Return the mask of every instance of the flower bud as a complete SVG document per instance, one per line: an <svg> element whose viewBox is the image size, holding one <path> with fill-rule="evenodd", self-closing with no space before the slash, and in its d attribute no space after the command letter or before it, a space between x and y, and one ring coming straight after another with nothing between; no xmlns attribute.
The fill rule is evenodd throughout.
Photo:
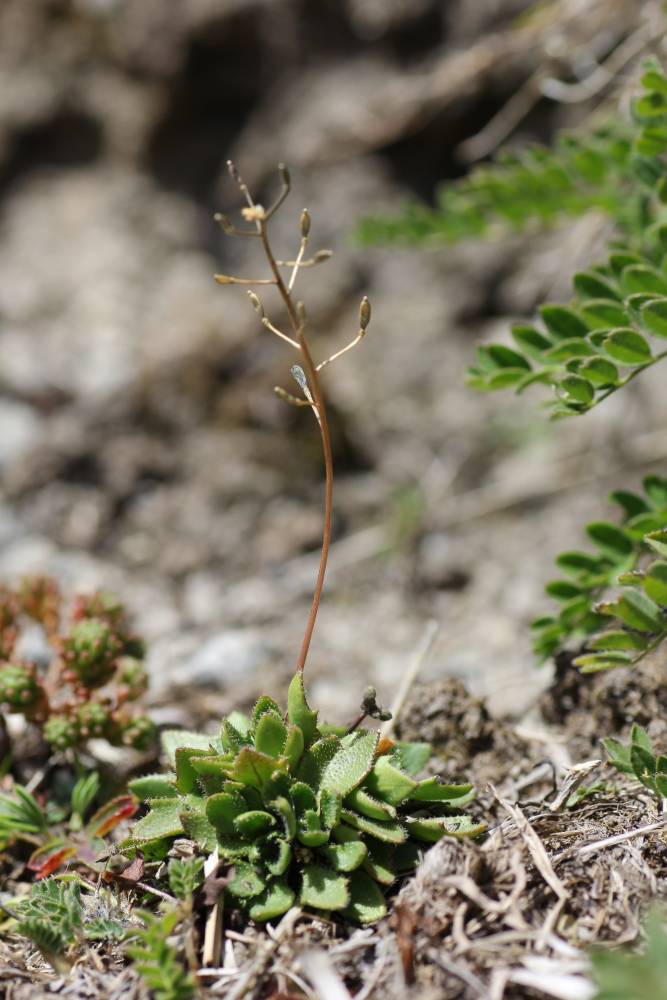
<svg viewBox="0 0 667 1000"><path fill-rule="evenodd" d="M368 298L364 296L361 302L359 312L359 319L360 329L365 331L370 321L371 315L371 306Z"/></svg>

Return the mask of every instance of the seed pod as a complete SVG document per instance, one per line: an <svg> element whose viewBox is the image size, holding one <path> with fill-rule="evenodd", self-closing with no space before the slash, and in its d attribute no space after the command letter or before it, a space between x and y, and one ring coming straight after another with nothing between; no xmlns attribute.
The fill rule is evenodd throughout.
<svg viewBox="0 0 667 1000"><path fill-rule="evenodd" d="M307 238L310 232L311 226L311 218L308 211L305 207L302 211L300 218L300 230L303 239Z"/></svg>
<svg viewBox="0 0 667 1000"><path fill-rule="evenodd" d="M259 298L252 290L248 290L247 294L253 307L260 317L263 318L265 314L262 304Z"/></svg>
<svg viewBox="0 0 667 1000"><path fill-rule="evenodd" d="M371 319L371 306L368 298L364 296L361 302L359 312L359 318L360 328L365 331Z"/></svg>

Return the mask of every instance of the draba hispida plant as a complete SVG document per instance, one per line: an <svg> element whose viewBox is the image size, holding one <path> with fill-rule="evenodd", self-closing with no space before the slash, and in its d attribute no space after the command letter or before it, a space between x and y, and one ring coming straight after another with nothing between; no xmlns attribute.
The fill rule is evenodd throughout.
<svg viewBox="0 0 667 1000"><path fill-rule="evenodd" d="M265 921L279 916L295 902L319 910L338 911L360 923L372 922L386 913L384 892L400 875L412 870L425 847L446 835L461 837L480 833L485 828L460 811L473 795L471 785L443 785L435 778L416 779L431 753L425 744L396 744L373 730L355 729L348 733L317 726L317 715L307 704L301 674L297 673L289 686L287 715L268 696L258 699L250 719L236 712L224 719L218 739L171 732L164 735L176 771L170 776L146 776L129 783L133 793L149 802L150 812L132 829L135 846L186 834L206 853L217 848L220 858L235 867L225 893L254 920Z"/></svg>
<svg viewBox="0 0 667 1000"><path fill-rule="evenodd" d="M255 227L239 230L224 216L217 217L226 233L259 239L272 275L254 280L217 275L220 284L274 285L281 296L291 328L289 335L270 321L256 292L248 292L263 325L298 351L302 364L291 368L301 396L275 390L284 401L311 409L320 430L326 476L322 549L312 604L288 697L286 714L270 697L260 697L250 719L236 712L224 720L218 738L176 731L163 734L163 745L175 770L170 774L144 776L131 782L131 790L150 810L134 827L127 847L159 854L173 838L187 836L205 853L216 852L229 873L224 898L252 919L265 922L287 911L295 901L306 907L342 914L363 924L379 919L386 911L384 890L415 866L421 849L445 836L471 836L485 828L459 811L472 796L471 785L444 786L435 778L417 779L431 752L427 745L396 744L376 731L359 728L366 717L389 718L378 708L372 688L366 692L360 717L346 731L319 725L305 697L303 673L319 605L330 543L333 481L330 435L318 372L362 340L371 317L368 299L361 300L358 332L349 344L318 365L313 360L306 337L306 314L303 305L293 300L292 293L300 268L324 262L329 255L325 250L305 259L312 221L306 209L300 215L301 242L294 260L276 260L268 239L267 224L290 190L288 170L281 166L282 193L268 211L256 203L232 164L229 168L247 202L242 214Z"/></svg>
<svg viewBox="0 0 667 1000"><path fill-rule="evenodd" d="M148 717L132 710L131 705L147 688L147 676L143 661L143 642L129 629L123 605L112 595L102 592L77 597L71 607L66 606L57 583L45 575L25 577L16 588L0 587L0 723L4 713L20 713L28 721L40 726L44 737L55 751L80 747L90 738L104 737L112 743L146 749L155 739L155 727ZM46 643L39 645L38 655L31 658L30 644L25 645L26 631L40 626Z"/></svg>

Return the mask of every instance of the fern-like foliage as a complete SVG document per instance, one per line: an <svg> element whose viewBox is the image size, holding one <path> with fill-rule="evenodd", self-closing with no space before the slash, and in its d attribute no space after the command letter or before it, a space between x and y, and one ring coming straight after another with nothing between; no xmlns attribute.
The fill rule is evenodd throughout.
<svg viewBox="0 0 667 1000"><path fill-rule="evenodd" d="M627 238L616 245L606 262L574 276L574 295L569 305L544 305L540 310L541 324L521 324L512 328L513 348L498 343L479 348L477 364L469 370L469 385L484 392L512 388L518 393L537 382L554 388L553 416L567 416L589 410L667 354L658 343L667 339L667 219L663 202L667 196L667 168L661 156L667 149L667 78L653 65L642 78L643 93L633 104L635 136L628 162L630 187L642 205L639 220L640 240ZM613 180L619 198L629 197L625 187L616 176Z"/></svg>
<svg viewBox="0 0 667 1000"><path fill-rule="evenodd" d="M644 950L640 953L632 952L625 948L610 950L597 950L592 954L593 977L597 990L592 1000L667 1000L667 936L664 923L664 915L656 910L650 914L646 924L646 942Z"/></svg>
<svg viewBox="0 0 667 1000"><path fill-rule="evenodd" d="M157 915L145 910L137 910L135 915L142 920L144 926L135 930L134 935L135 941L127 947L127 953L133 960L134 966L144 980L155 1000L189 1000L194 996L196 988L192 976L184 970L183 965L169 939L174 932L181 918L179 909L172 909L166 913Z"/></svg>
<svg viewBox="0 0 667 1000"><path fill-rule="evenodd" d="M16 909L19 920L16 928L19 933L31 939L42 952L62 955L83 937L83 910L80 887L77 882L63 882L50 878L32 886L29 896L17 904Z"/></svg>
<svg viewBox="0 0 667 1000"><path fill-rule="evenodd" d="M443 186L438 193L438 203L435 210L417 202L409 203L396 217L372 217L362 220L356 235L362 244L395 243L454 243L465 239L486 238L524 229L530 225L547 226L568 216L577 217L596 208L618 220L624 228L634 231L643 209L642 198L627 197L632 188L631 177L632 132L626 123L618 122L598 129L591 135L562 134L552 149L534 146L518 153L502 153L489 165L479 166L460 181Z"/></svg>
<svg viewBox="0 0 667 1000"><path fill-rule="evenodd" d="M590 522L585 529L597 551L567 551L557 557L556 564L564 575L546 585L546 593L560 603L558 615L542 617L533 623L535 652L542 661L565 647L575 648L586 642L589 649L574 662L587 672L635 662L664 639L667 629L667 582L667 563L663 561L667 553L667 479L653 475L644 478L644 495L622 490L612 493L609 499L622 509L620 525L605 521Z"/></svg>
<svg viewBox="0 0 667 1000"><path fill-rule="evenodd" d="M607 210L618 225L607 261L574 276L570 303L542 305L538 322L515 325L511 328L512 346L496 343L480 347L467 377L470 387L487 392L510 388L519 393L536 384L550 387L555 397L548 405L554 418L585 413L667 355L667 163L667 78L655 60L646 65L639 96L632 102L631 121L585 135L560 137L551 151L532 150L474 171L470 177L445 189L438 212L423 211L411 214L412 230L403 216L384 236L411 236L418 241L429 235L451 240L472 236L489 237L500 223L520 229L533 220L543 223L593 207ZM622 523L593 522L586 530L596 552L564 552L556 561L563 576L547 585L547 593L561 604L557 614L541 618L533 624L536 653L542 660L566 648L586 647L574 662L586 672L635 663L661 643L667 633L667 481L656 476L645 479L643 496L620 490L610 498L622 508Z"/></svg>
<svg viewBox="0 0 667 1000"><path fill-rule="evenodd" d="M49 878L32 885L29 895L12 905L18 918L16 929L18 933L30 939L47 958L64 954L74 949L84 941L106 941L123 937L125 933L125 924L108 913L109 908L103 896L95 900L97 910L106 912L87 913L85 908L80 883L75 879L59 880L55 878Z"/></svg>
<svg viewBox="0 0 667 1000"><path fill-rule="evenodd" d="M667 355L667 350L660 350L660 341L667 339L667 276L662 261L657 267L649 257L626 247L616 249L605 264L576 275L574 279L575 294L569 305L545 305L540 308L541 325L520 324L512 327L513 348L498 343L480 347L477 353L477 364L468 370L468 385L481 391L495 391L512 387L519 394L534 383L546 384L555 390L555 399L550 405L554 418L586 412ZM667 250L667 226L660 231Z"/></svg>
<svg viewBox="0 0 667 1000"><path fill-rule="evenodd" d="M667 89L658 63L649 62L642 80L643 94L632 105L632 121L616 120L587 133L562 133L551 148L532 146L520 152L500 152L490 164L477 167L462 180L441 186L435 210L419 203L410 203L395 217L373 217L362 220L357 236L363 244L392 243L454 243L464 239L487 238L532 227L546 227L567 217L574 218L594 209L612 217L620 233L639 246L648 246L646 229L659 212L659 199L664 193L664 186L656 189L653 160L667 149Z"/></svg>
<svg viewBox="0 0 667 1000"><path fill-rule="evenodd" d="M313 909L337 912L361 924L375 921L386 913L384 891L401 874L412 870L425 847L445 836L464 837L480 833L485 828L460 811L473 795L471 785L442 785L434 778L416 779L431 753L424 744L393 744L374 731L357 729L348 733L317 726L317 715L307 704L301 675L297 673L289 688L287 717L271 698L260 697L250 719L236 712L223 721L219 739L181 732L165 733L164 746L175 768L173 775L139 777L129 785L136 795L149 803L150 812L132 828L132 845L145 850L186 833L205 853L217 848L221 860L233 866L234 875L225 891L230 903L256 921L270 920L287 911L294 902Z"/></svg>

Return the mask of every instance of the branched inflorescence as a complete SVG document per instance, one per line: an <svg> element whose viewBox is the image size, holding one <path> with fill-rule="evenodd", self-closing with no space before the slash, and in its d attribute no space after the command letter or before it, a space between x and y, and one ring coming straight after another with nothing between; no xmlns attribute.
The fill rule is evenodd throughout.
<svg viewBox="0 0 667 1000"><path fill-rule="evenodd" d="M262 301L254 291L248 289L248 296L264 327L299 352L301 364L292 366L291 373L302 394L297 396L278 386L274 391L282 400L293 405L311 407L319 426L325 466L325 495L323 536L320 561L311 609L297 662L297 672L303 672L308 654L322 592L330 544L333 504L333 464L327 415L318 374L323 368L348 352L363 339L371 317L371 307L367 298L363 297L359 311L359 330L347 345L318 364L313 360L306 334L307 317L303 302L295 300L293 294L299 270L326 262L332 254L323 249L306 259L311 229L311 216L306 208L300 214L300 243L294 259L286 260L276 258L269 239L268 223L289 195L291 185L289 171L280 164L281 192L268 210L253 200L248 188L231 160L228 167L246 202L241 214L255 228L239 230L225 215L219 214L215 218L228 236L256 238L260 240L271 274L261 278L242 278L219 274L215 276L219 284L274 286L280 295L288 318L290 333L286 333L268 318Z"/></svg>
<svg viewBox="0 0 667 1000"><path fill-rule="evenodd" d="M68 615L57 583L48 577L26 577L15 590L4 586L0 591L0 705L8 712L20 713L29 721L41 726L45 739L56 751L80 746L91 737L103 737L113 743L144 749L155 739L155 727L148 717L134 713L128 705L145 691L147 685L143 644L128 628L124 607L111 595L101 592L77 598ZM49 652L48 663L23 653L22 644L26 628L37 624L41 629Z"/></svg>

